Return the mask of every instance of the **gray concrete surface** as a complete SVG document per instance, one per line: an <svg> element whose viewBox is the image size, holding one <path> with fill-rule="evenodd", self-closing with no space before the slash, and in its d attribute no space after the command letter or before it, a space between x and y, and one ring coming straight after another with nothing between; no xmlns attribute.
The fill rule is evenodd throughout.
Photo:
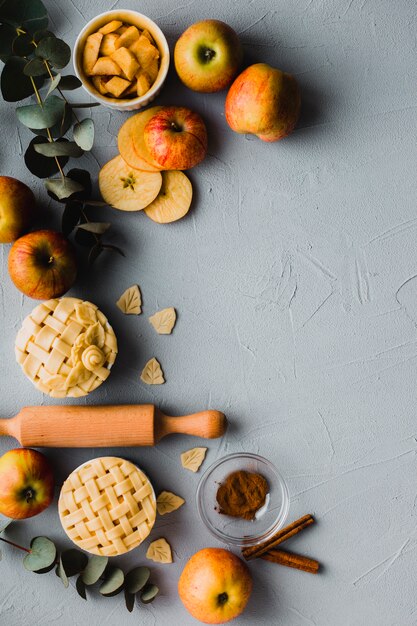
<svg viewBox="0 0 417 626"><path fill-rule="evenodd" d="M410 626L417 623L416 594L417 351L416 84L416 6L411 0L326 0L202 2L82 0L47 1L54 30L72 44L86 20L113 6L137 9L157 20L172 44L188 24L209 16L225 20L241 34L247 63L262 60L294 73L302 86L303 108L299 126L290 139L271 145L230 132L223 116L224 94L198 96L181 87L173 71L158 102L191 105L207 119L211 152L204 163L190 173L197 196L188 219L163 228L144 217L103 210L103 216L114 223L113 242L123 245L128 258L103 258L93 272L84 275L71 293L95 301L110 318L120 341L120 354L110 379L86 403L154 402L173 414L210 407L226 411L232 426L223 441L210 442L206 465L230 451L256 451L275 462L288 481L291 497L291 519L310 511L318 518L317 527L294 540L292 548L321 559L324 573L315 577L262 562L251 565L256 585L248 609L236 624L291 626ZM189 475L180 467L179 454L194 442L179 438L164 441L157 449L129 449L125 454L147 470L157 489L168 488L183 495L188 503L178 513L160 520L152 536L165 536L173 545L175 564L152 568L163 593L153 605L128 615L121 596L108 600L95 597L84 603L72 588L65 590L53 574L40 578L23 570L20 554L2 545L0 619L2 626L41 625L195 624L177 599L176 584L181 569L194 550L216 544L199 522L193 499L199 476ZM51 403L26 381L13 358L13 340L22 320L35 303L14 290L7 273L7 246L1 247L0 312L1 337L0 350L1 416L10 417L24 405ZM13 105L1 103L0 172L21 178L35 189L52 225L59 225L60 206L49 202L41 184L25 170L21 153L31 137L16 121ZM92 110L98 131L94 155L83 159L95 178L100 165L116 154L116 134L126 115L99 108ZM12 526L9 536L27 544L32 536L46 534L68 548L54 505L38 518ZM80 463L99 454L100 450L56 450L48 452L56 467L58 485ZM143 288L144 316L124 318L114 304L123 289L136 281ZM158 308L176 306L180 316L173 337L156 337L146 318ZM155 354L164 366L167 384L149 389L138 380L142 364ZM125 567L145 561L143 548L118 561ZM5 452L14 442L3 439L0 450Z"/></svg>

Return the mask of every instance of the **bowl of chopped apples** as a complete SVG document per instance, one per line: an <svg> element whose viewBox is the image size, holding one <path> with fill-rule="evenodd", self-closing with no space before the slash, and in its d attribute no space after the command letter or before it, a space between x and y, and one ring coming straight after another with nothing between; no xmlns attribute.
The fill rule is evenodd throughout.
<svg viewBox="0 0 417 626"><path fill-rule="evenodd" d="M89 21L80 33L74 45L73 58L75 72L85 89L95 100L112 109L126 111L139 109L150 103L159 93L166 79L170 61L170 55L167 41L159 26L149 18L135 11L127 10L113 10L101 14Z"/></svg>

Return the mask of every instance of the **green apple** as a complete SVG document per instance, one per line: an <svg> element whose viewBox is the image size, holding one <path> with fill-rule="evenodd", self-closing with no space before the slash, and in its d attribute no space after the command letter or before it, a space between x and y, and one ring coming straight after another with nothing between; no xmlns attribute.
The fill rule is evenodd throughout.
<svg viewBox="0 0 417 626"><path fill-rule="evenodd" d="M70 242L60 233L49 230L40 230L25 235L17 240L12 247L9 254L8 267L10 276L16 287L26 295L32 298L44 300L61 296L72 286L75 281L77 273L77 264L74 250Z"/></svg>
<svg viewBox="0 0 417 626"><path fill-rule="evenodd" d="M177 41L174 52L174 59L176 70L180 79L186 86L195 91L209 93L223 90L230 84L238 72L242 59L242 48L236 32L224 22L212 19L207 19L194 24L185 31Z"/></svg>
<svg viewBox="0 0 417 626"><path fill-rule="evenodd" d="M14 241L24 233L31 225L36 209L36 205L35 198L31 190L27 186L17 179L7 176L0 176L0 243L10 243Z"/></svg>

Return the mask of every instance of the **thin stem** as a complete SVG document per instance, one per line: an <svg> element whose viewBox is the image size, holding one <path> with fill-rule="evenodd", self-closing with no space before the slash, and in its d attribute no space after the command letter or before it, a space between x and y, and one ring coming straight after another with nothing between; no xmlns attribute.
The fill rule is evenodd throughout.
<svg viewBox="0 0 417 626"><path fill-rule="evenodd" d="M28 553L31 553L31 550L17 544L2 537L0 537L0 541L2 541L12 546Z"/></svg>
<svg viewBox="0 0 417 626"><path fill-rule="evenodd" d="M52 82L54 77L53 77L48 61L44 60L44 63L47 70L50 78ZM66 97L58 85L57 89L61 96L68 106L70 106L70 104ZM80 121L77 115L73 109L72 113L74 116L77 122L79 123Z"/></svg>

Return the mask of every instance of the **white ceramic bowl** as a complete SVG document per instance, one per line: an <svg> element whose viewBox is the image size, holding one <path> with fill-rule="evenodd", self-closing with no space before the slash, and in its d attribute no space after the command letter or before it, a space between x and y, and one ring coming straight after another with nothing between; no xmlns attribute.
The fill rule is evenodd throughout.
<svg viewBox="0 0 417 626"><path fill-rule="evenodd" d="M143 14L130 10L112 10L101 14L90 20L82 30L75 41L73 53L74 72L81 81L84 88L97 102L112 109L122 111L129 111L139 109L149 104L159 93L165 81L169 69L170 55L168 44L166 38L157 24ZM119 20L149 31L158 47L160 54L160 69L155 82L147 93L139 97L126 99L109 97L100 94L83 71L82 62L83 51L87 37L112 20Z"/></svg>

